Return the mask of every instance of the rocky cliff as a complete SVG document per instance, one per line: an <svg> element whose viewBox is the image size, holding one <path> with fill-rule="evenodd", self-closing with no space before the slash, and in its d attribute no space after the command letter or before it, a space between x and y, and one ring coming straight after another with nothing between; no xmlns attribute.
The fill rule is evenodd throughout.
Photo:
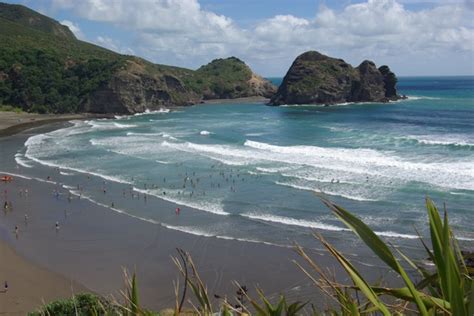
<svg viewBox="0 0 474 316"><path fill-rule="evenodd" d="M286 74L277 92L270 100L270 105L291 104L331 104L347 102L386 102L400 98L396 92L396 77L387 66L383 66L378 69L372 61L365 61L355 68L343 60L330 57L315 51L308 51L297 57Z"/></svg>
<svg viewBox="0 0 474 316"><path fill-rule="evenodd" d="M124 114L141 112L176 106L185 106L199 103L202 98L202 96L183 84L182 78L187 72L189 77L193 75L192 71L186 71L178 72L165 69L159 69L159 71L145 61L134 57L133 59L127 60L122 68L115 72L107 83L91 93L83 104L82 112L105 113L120 113Z"/></svg>

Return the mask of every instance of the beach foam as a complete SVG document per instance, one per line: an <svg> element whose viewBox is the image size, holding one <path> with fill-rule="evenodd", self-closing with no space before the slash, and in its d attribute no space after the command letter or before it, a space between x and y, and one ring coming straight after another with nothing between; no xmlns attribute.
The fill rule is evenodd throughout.
<svg viewBox="0 0 474 316"><path fill-rule="evenodd" d="M24 157L21 153L17 153L16 155L15 153L15 160L17 164L22 166L23 167L28 168L32 168L33 166L28 163L29 162L22 158Z"/></svg>
<svg viewBox="0 0 474 316"><path fill-rule="evenodd" d="M202 211L210 213L217 215L226 216L231 214L223 210L223 208L219 201L210 201L188 200L182 195L178 195L175 190L165 189L161 190L155 189L147 190L135 188L134 186L133 190L140 193L150 195L169 202L183 206L185 206ZM161 194L164 191L166 191L166 195Z"/></svg>
<svg viewBox="0 0 474 316"><path fill-rule="evenodd" d="M241 216L251 219L282 224L284 225L297 226L324 230L335 231L349 231L345 228L323 223L316 221L305 220L286 217L269 214L249 213L241 214Z"/></svg>

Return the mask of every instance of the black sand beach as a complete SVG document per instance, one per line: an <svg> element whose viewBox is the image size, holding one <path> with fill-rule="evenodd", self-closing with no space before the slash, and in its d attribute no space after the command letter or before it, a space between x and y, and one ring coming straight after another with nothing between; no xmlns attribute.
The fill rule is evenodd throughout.
<svg viewBox="0 0 474 316"><path fill-rule="evenodd" d="M249 287L253 296L258 285L270 298L286 292L287 299L321 303L319 296L308 278L299 270L292 260L302 261L291 248L193 235L167 229L158 224L145 221L96 204L86 199L72 196L69 202L69 192L54 180L54 175L49 182L44 179L30 179L21 177L22 169L13 168L15 148L21 148L27 137L33 133L58 128L66 123L59 123L0 139L2 166L1 173L8 172L15 178L11 183L1 183L2 203L6 199L12 202L13 209L3 213L0 223L1 242L6 243L20 255L30 262L73 280L102 295L119 297L118 291L123 288L122 268L137 272L142 301L147 308L158 309L172 306L174 302L173 284L178 278L178 271L170 258L176 255L176 247L190 252L211 294L233 297L236 290L232 280ZM329 256L320 253L314 255L320 265L340 270ZM176 204L160 200L158 211L174 212ZM383 274L383 269L361 266L362 271L370 272L369 277L377 278ZM121 186L110 186L109 190L121 194ZM15 234L15 226L19 226L18 239ZM184 214L189 208L181 207ZM57 221L60 229L54 229ZM315 240L315 248L321 246ZM28 214L27 224L24 214ZM54 195L55 189L60 194ZM26 198L25 189L29 192Z"/></svg>

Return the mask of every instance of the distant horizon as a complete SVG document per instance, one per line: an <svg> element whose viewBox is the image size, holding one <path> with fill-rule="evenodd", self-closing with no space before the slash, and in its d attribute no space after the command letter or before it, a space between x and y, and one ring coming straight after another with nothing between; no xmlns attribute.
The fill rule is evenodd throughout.
<svg viewBox="0 0 474 316"><path fill-rule="evenodd" d="M442 77L474 77L474 74L470 75L397 75L398 78L421 78ZM286 75L281 75L283 76L262 76L267 79L273 79L282 78Z"/></svg>
<svg viewBox="0 0 474 316"><path fill-rule="evenodd" d="M326 0L317 1L309 0L261 0L256 3L249 0L223 2L218 0L138 0L133 3L133 11L127 0L80 1L62 0L8 0L6 3L21 4L55 19L64 25L68 26L78 39L98 45L119 53L137 56L155 63L195 69L217 58L236 56L244 61L257 73L265 77L283 77L293 61L300 54L309 50L316 50L327 55L343 59L354 66L367 59L374 61L377 66L388 65L399 77L424 76L474 76L474 4L464 0L353 0L345 2Z"/></svg>

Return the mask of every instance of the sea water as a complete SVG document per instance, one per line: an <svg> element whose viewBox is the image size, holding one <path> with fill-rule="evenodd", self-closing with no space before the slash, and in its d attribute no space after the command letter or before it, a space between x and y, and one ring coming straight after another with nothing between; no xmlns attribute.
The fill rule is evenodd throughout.
<svg viewBox="0 0 474 316"><path fill-rule="evenodd" d="M83 196L106 207L114 204L114 209L168 228L206 237L228 238L281 245L290 245L297 242L306 246L316 245L312 232L321 233L349 250L355 238L320 200L320 196L330 199L358 216L380 236L393 244L412 247L416 241L415 227L425 237L429 235L426 223L425 198L430 197L441 207L445 202L454 232L461 241L472 246L474 237L474 77L412 77L399 79L399 93L407 95L408 99L384 104L374 103L344 104L326 107L311 105L286 105L275 107L249 103L200 105L169 111L160 111L131 116L119 116L112 120L73 121L70 127L30 137L15 158L23 173L34 175L37 166L43 166L77 196L79 184ZM178 217L174 209L162 207L162 200L175 202L183 209ZM128 198L132 193L141 195L140 202Z"/></svg>

